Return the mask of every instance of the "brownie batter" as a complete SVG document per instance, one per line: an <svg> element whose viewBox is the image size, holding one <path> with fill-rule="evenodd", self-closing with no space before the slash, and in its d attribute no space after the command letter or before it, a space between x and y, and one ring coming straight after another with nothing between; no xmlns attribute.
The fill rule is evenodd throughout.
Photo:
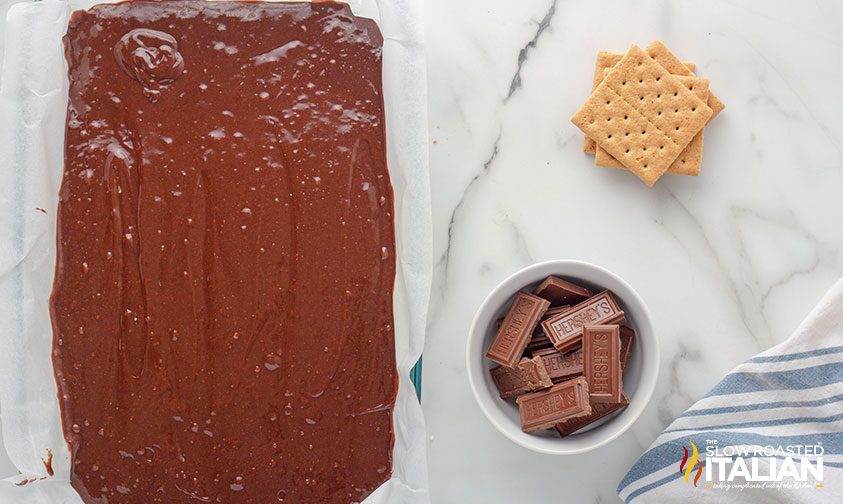
<svg viewBox="0 0 843 504"><path fill-rule="evenodd" d="M354 17L348 7L330 3L296 4L185 1L137 2L98 6L72 16L65 41L70 81L64 172L59 201L57 270L52 302L54 357L65 435L72 455L71 483L86 503L349 503L361 501L392 475L393 409L397 387L394 351L392 297L395 269L392 191L387 170L381 71L382 37L373 21Z"/></svg>

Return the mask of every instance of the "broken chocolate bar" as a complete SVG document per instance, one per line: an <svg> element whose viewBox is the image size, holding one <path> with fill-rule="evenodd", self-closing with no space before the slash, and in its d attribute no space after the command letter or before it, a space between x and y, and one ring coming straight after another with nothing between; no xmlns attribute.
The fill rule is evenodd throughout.
<svg viewBox="0 0 843 504"><path fill-rule="evenodd" d="M592 413L588 415L577 417L567 419L553 426L560 436L564 437L574 433L584 427L614 412L627 406L630 402L624 394L620 403L591 403Z"/></svg>
<svg viewBox="0 0 843 504"><path fill-rule="evenodd" d="M516 401L519 407L522 430L527 433L552 427L562 421L567 419L590 414L592 410L588 400L588 385L584 378L578 377L555 385L549 389L519 396Z"/></svg>
<svg viewBox="0 0 843 504"><path fill-rule="evenodd" d="M583 353L581 349L568 354L564 355L554 348L551 347L533 352L533 357L540 357L547 372L551 380L555 383L562 380L582 374L583 370Z"/></svg>
<svg viewBox="0 0 843 504"><path fill-rule="evenodd" d="M536 356L532 359L523 358L515 368L500 366L491 369L490 373L502 399L509 399L525 393L544 388L551 387L553 384L541 357Z"/></svg>
<svg viewBox="0 0 843 504"><path fill-rule="evenodd" d="M604 291L561 313L542 322L543 330L555 347L563 353L571 350L580 344L583 326L587 324L616 324L624 320L624 313L619 307L612 294L608 291Z"/></svg>
<svg viewBox="0 0 843 504"><path fill-rule="evenodd" d="M518 292L510 308L485 355L491 360L506 367L514 367L519 362L526 347L538 322L549 306L549 301L525 292Z"/></svg>
<svg viewBox="0 0 843 504"><path fill-rule="evenodd" d="M545 280L535 289L534 294L548 300L552 306L578 303L592 296L589 290L577 285L554 276L550 276Z"/></svg>
<svg viewBox="0 0 843 504"><path fill-rule="evenodd" d="M592 402L619 403L623 394L620 349L619 325L588 325L583 328L583 374L589 385L589 397Z"/></svg>

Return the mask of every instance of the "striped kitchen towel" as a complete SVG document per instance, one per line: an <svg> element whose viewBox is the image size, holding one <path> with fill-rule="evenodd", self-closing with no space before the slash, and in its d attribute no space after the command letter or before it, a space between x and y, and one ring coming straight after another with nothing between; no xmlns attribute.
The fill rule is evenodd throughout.
<svg viewBox="0 0 843 504"><path fill-rule="evenodd" d="M738 366L706 395L672 423L637 461L618 486L618 494L625 503L724 502L753 503L843 503L843 280L839 280L788 340Z"/></svg>

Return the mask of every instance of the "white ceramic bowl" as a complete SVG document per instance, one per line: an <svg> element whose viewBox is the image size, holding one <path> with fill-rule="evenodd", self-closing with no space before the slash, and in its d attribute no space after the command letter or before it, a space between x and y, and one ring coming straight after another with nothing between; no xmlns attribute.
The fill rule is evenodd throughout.
<svg viewBox="0 0 843 504"><path fill-rule="evenodd" d="M554 260L529 266L508 277L492 291L478 309L471 326L467 346L467 367L470 384L476 400L490 422L502 433L517 444L541 453L566 455L582 453L603 446L618 437L630 427L640 415L651 398L659 372L659 347L648 310L643 300L622 278L607 270L589 263L571 260ZM551 274L598 292L607 289L613 292L626 316L628 322L637 332L632 355L624 374L623 386L631 402L626 408L563 439L550 430L529 434L521 430L518 410L514 402L501 400L488 370L497 364L485 358L484 354L496 332L495 321L505 314L515 293L522 289L530 291L540 282Z"/></svg>

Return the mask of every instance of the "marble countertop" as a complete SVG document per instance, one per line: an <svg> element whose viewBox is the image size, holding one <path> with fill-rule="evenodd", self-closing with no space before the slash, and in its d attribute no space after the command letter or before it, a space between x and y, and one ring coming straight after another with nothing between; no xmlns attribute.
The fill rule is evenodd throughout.
<svg viewBox="0 0 843 504"><path fill-rule="evenodd" d="M530 502L618 502L613 489L635 459L671 421L739 362L785 339L843 271L843 100L835 96L843 86L843 6L832 2L798 3L780 1L708 2L426 0L435 275L424 364L423 403L428 428L431 499L435 504ZM535 454L510 442L488 423L471 396L465 369L465 343L472 315L490 290L505 277L530 263L557 258L581 259L601 265L623 276L648 302L661 343L661 377L650 406L630 431L604 448L582 456L558 457ZM683 59L692 60L728 108L707 128L701 177L666 176L651 190L631 174L599 168L581 151L582 133L568 121L588 95L597 50L625 51L632 42L642 47L659 37Z"/></svg>

